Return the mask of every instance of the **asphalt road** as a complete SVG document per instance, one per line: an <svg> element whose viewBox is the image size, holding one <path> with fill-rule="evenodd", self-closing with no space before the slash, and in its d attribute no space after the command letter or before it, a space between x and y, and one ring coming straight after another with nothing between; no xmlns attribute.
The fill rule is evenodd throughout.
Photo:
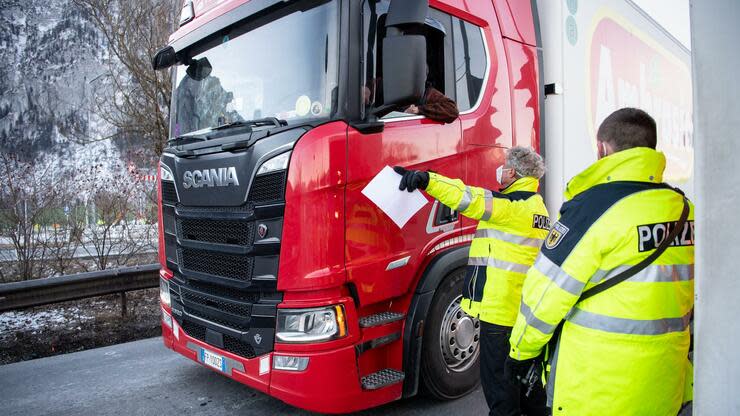
<svg viewBox="0 0 740 416"><path fill-rule="evenodd" d="M159 337L140 341L64 355L0 366L0 414L7 416L24 415L101 415L246 415L304 415L309 414L209 370L165 348ZM425 397L417 397L389 404L360 414L365 415L482 415L488 412L482 393L479 389L472 394L453 402L441 402Z"/></svg>

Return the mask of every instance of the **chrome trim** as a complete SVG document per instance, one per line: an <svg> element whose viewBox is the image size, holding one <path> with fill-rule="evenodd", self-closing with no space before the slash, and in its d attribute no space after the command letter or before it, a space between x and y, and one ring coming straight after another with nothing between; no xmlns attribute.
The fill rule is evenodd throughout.
<svg viewBox="0 0 740 416"><path fill-rule="evenodd" d="M397 269L403 267L407 265L409 261L411 256L406 256L406 257L393 261L390 262L385 270L385 271L389 271L395 269Z"/></svg>
<svg viewBox="0 0 740 416"><path fill-rule="evenodd" d="M426 234L434 234L440 232L447 232L452 231L459 220L445 224L434 226L434 221L436 216L437 210L440 204L438 200L434 200L430 214L427 222L426 229Z"/></svg>

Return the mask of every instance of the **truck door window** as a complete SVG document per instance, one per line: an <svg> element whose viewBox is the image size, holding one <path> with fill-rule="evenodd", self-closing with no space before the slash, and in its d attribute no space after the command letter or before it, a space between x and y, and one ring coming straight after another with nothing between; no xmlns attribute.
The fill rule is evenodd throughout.
<svg viewBox="0 0 740 416"><path fill-rule="evenodd" d="M453 30L454 56L457 104L461 113L474 108L481 94L488 62L482 31L478 26L453 17L452 20Z"/></svg>
<svg viewBox="0 0 740 416"><path fill-rule="evenodd" d="M363 36L364 60L364 81L363 90L361 95L365 111L383 104L382 85L382 41L386 33L385 22L390 0L366 0L363 8L364 30ZM451 24L451 16L434 9L429 9L429 16L445 28L446 36L436 30L426 30L424 34L427 40L427 65L428 69L427 86L435 88L450 98L455 99L454 76L454 66L452 49ZM383 117L385 119L413 116L399 109Z"/></svg>

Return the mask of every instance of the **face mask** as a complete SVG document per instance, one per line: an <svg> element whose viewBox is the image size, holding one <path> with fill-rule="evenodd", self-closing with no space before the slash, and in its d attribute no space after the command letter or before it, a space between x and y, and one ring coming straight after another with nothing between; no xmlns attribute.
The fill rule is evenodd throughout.
<svg viewBox="0 0 740 416"><path fill-rule="evenodd" d="M496 169L496 178L498 183L501 184L502 184L503 176L503 164Z"/></svg>

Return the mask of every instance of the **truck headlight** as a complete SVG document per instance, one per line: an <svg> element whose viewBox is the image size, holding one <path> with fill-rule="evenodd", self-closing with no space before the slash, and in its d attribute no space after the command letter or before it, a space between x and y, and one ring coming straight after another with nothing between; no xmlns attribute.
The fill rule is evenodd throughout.
<svg viewBox="0 0 740 416"><path fill-rule="evenodd" d="M328 307L305 309L278 309L277 322L277 331L276 336L279 341L289 343L297 343L320 342L340 338L346 336L346 329L345 316L343 307L338 305Z"/></svg>
<svg viewBox="0 0 740 416"><path fill-rule="evenodd" d="M174 177L172 173L169 168L163 165L160 165L160 177L162 181L168 181L172 182L174 181Z"/></svg>
<svg viewBox="0 0 740 416"><path fill-rule="evenodd" d="M258 170L257 175L261 175L287 169L290 157L291 152L289 151L281 154L270 159L262 164Z"/></svg>
<svg viewBox="0 0 740 416"><path fill-rule="evenodd" d="M160 299L162 303L168 307L172 306L171 305L170 295L169 288L169 283L164 279L160 278Z"/></svg>

